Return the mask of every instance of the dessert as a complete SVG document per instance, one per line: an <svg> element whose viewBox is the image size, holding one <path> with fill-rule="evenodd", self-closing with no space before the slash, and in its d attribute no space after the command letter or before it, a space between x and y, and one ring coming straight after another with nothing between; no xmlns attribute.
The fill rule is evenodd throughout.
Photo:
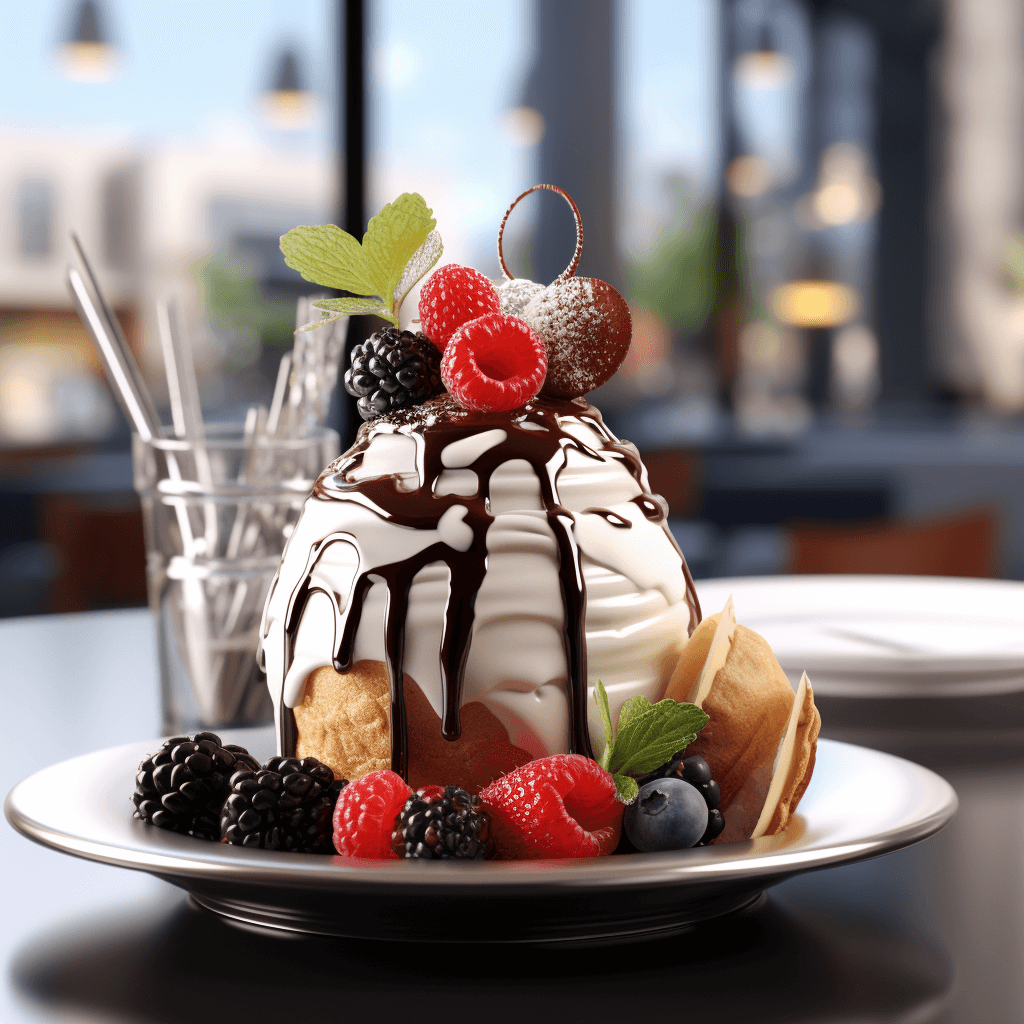
<svg viewBox="0 0 1024 1024"><path fill-rule="evenodd" d="M692 579L635 446L616 438L584 395L610 378L629 350L630 316L623 298L606 282L574 277L582 248L582 226L574 203L577 220L577 243L571 267L549 285L513 279L497 246L506 281L497 287L473 269L449 264L435 271L420 289L418 331L399 330L400 303L443 252L434 221L421 196L403 195L372 220L362 244L332 226L295 229L281 240L289 264L317 283L361 294L315 302L327 318L373 312L391 324L354 349L343 379L364 420L354 446L321 474L291 534L264 609L260 653L276 714L278 756L262 768L240 764L223 796L222 841L252 846L376 859L565 858L684 848L777 834L786 827L812 772L819 720L806 675L795 694L765 641L736 622L731 603L704 622Z"/></svg>

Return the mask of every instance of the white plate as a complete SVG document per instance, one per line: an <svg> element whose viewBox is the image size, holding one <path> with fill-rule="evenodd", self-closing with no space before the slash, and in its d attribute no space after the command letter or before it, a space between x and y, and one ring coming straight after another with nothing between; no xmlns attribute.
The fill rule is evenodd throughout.
<svg viewBox="0 0 1024 1024"><path fill-rule="evenodd" d="M161 744L159 739L89 754L37 772L12 789L4 806L9 822L26 836L68 854L154 874L190 892L200 904L236 920L289 930L360 937L425 941L618 942L670 934L749 904L770 886L799 873L872 857L908 846L938 831L953 815L958 801L952 787L932 771L888 754L834 741L820 741L814 775L791 827L782 836L670 853L623 855L591 860L469 863L401 861L358 862L342 858L248 850L180 836L133 821L130 799L138 763Z"/></svg>
<svg viewBox="0 0 1024 1024"><path fill-rule="evenodd" d="M1010 581L898 576L789 576L703 580L696 584L705 616L719 611L731 593L738 621L764 636L792 680L806 670L818 694L833 696L959 696L1010 693L1024 690L1024 584Z"/></svg>

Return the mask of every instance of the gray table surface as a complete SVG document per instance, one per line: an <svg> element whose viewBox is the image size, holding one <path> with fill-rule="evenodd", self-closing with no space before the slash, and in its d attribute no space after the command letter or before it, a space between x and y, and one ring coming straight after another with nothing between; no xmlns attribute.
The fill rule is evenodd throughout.
<svg viewBox="0 0 1024 1024"><path fill-rule="evenodd" d="M675 939L640 946L569 951L444 949L284 937L243 930L190 906L182 893L146 875L73 859L34 845L2 826L3 914L0 945L7 969L0 1002L0 1021L153 1022L214 1019L391 1021L449 1010L480 1022L591 1018L595 1021L706 1019L729 1021L870 1021L1024 1022L1024 759L1020 747L989 742L984 722L967 731L919 733L914 740L892 723L915 719L914 709L881 702L872 710L859 701L856 710L825 706L843 738L865 740L927 763L951 780L961 800L959 815L940 835L896 855L794 879L775 888L761 907ZM0 678L6 705L0 749L0 783L4 792L31 771L80 753L153 736L158 730L155 643L149 612L137 610L0 621ZM992 717L1019 714L1021 705L1003 703Z"/></svg>

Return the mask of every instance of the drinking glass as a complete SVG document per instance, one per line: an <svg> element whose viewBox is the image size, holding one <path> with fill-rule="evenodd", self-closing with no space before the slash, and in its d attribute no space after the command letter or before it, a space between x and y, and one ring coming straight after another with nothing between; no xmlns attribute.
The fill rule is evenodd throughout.
<svg viewBox="0 0 1024 1024"><path fill-rule="evenodd" d="M270 721L272 710L264 675L257 665L257 650L263 606L290 533L318 475L339 453L339 435L326 427L301 438L283 438L246 435L241 424L208 425L201 444L175 437L146 441L133 435L134 486L141 499L145 530L149 603L157 622L163 725L169 733Z"/></svg>

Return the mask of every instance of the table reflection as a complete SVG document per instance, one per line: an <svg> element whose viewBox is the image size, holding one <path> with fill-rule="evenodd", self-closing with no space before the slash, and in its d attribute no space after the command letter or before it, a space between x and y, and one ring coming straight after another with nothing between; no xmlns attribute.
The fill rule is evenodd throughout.
<svg viewBox="0 0 1024 1024"><path fill-rule="evenodd" d="M943 1006L954 978L948 956L934 944L899 928L885 928L853 913L806 907L797 913L767 898L751 909L705 925L681 937L628 946L567 949L534 946L496 947L471 943L472 921L466 921L468 944L423 946L296 936L232 924L177 897L154 900L131 915L100 915L32 939L13 960L12 979L31 1007L80 1019L161 1022L238 1016L252 1023L293 1019L371 1021L439 1014L493 1021L557 1020L620 1021L632 1019L677 1020L682 1015L720 1021L927 1021Z"/></svg>

